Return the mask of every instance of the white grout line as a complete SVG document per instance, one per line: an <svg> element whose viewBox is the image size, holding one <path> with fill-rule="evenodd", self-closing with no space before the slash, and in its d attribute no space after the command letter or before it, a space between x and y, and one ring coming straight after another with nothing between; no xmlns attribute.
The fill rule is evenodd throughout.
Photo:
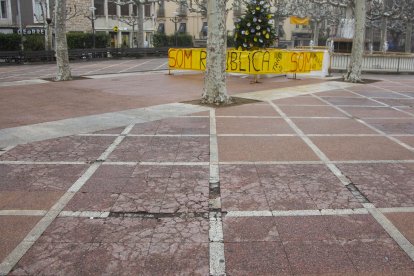
<svg viewBox="0 0 414 276"><path fill-rule="evenodd" d="M388 218L377 209L375 207L371 209L368 205L366 208L370 213L376 220L384 229L397 243L407 254L414 262L414 246L404 236L392 223Z"/></svg>
<svg viewBox="0 0 414 276"><path fill-rule="evenodd" d="M221 165L298 165L325 164L323 161L222 161L218 163Z"/></svg>
<svg viewBox="0 0 414 276"><path fill-rule="evenodd" d="M209 137L209 134L129 134L127 135L124 136L131 137ZM87 136L100 137L98 136L107 137L115 137L120 135L118 134L80 134L77 136L84 136L89 137Z"/></svg>
<svg viewBox="0 0 414 276"><path fill-rule="evenodd" d="M70 211L62 211L61 213L60 211L59 217L79 217L98 218L105 218L109 216L109 212L90 211L74 211L76 212Z"/></svg>
<svg viewBox="0 0 414 276"><path fill-rule="evenodd" d="M79 134L76 136L89 137L116 137L120 135L118 134L106 134L104 133L100 134L91 133L87 134Z"/></svg>
<svg viewBox="0 0 414 276"><path fill-rule="evenodd" d="M47 211L45 210L0 210L0 216L42 216L46 215Z"/></svg>
<svg viewBox="0 0 414 276"><path fill-rule="evenodd" d="M392 207L390 208L377 208L380 212L385 213L402 212L414 212L414 207Z"/></svg>
<svg viewBox="0 0 414 276"><path fill-rule="evenodd" d="M364 214L368 214L368 211L364 208L357 208L355 209L333 209L311 210L283 210L261 211L231 211L227 212L226 217L277 217L298 216L317 216L340 215L345 215Z"/></svg>
<svg viewBox="0 0 414 276"><path fill-rule="evenodd" d="M88 164L87 162L77 161L11 161L4 160L0 161L0 164L17 165L81 165Z"/></svg>
<svg viewBox="0 0 414 276"><path fill-rule="evenodd" d="M331 161L332 164L374 164L399 164L414 163L414 159L412 160L351 160L335 161Z"/></svg>
<svg viewBox="0 0 414 276"><path fill-rule="evenodd" d="M47 228L55 219L73 197L96 171L102 164L102 161L91 165L85 172L67 191L51 208L45 215L32 229L13 251L0 263L0 275L7 275L17 263L36 241L44 232ZM99 158L104 161L107 157L126 136L120 136L111 144ZM124 132L127 133L128 130L132 129L131 125L126 127Z"/></svg>
<svg viewBox="0 0 414 276"><path fill-rule="evenodd" d="M277 119L282 117L279 116L250 116L238 115L240 116L234 115L230 115L232 116L228 115L227 116L221 115L223 116L216 116L216 118L253 118L270 119Z"/></svg>
<svg viewBox="0 0 414 276"><path fill-rule="evenodd" d="M210 258L209 261L210 275L217 276L225 275L225 262L224 247L222 223L221 212L211 211L209 213L209 254ZM214 188L219 188L219 165L218 150L216 126L215 110L211 108L210 113L210 177L209 181L210 191ZM217 198L208 200L210 208L221 209L221 199L219 194Z"/></svg>
<svg viewBox="0 0 414 276"><path fill-rule="evenodd" d="M296 137L299 135L293 134L219 134L216 136L221 137Z"/></svg>

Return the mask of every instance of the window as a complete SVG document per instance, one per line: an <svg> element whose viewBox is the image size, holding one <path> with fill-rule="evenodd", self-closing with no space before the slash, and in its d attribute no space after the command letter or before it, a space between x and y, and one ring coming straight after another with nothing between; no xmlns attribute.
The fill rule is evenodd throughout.
<svg viewBox="0 0 414 276"><path fill-rule="evenodd" d="M94 0L94 7L96 8L95 13L96 16L102 16L106 15L104 13L104 0Z"/></svg>
<svg viewBox="0 0 414 276"><path fill-rule="evenodd" d="M46 11L46 3L45 3L42 1L38 0L34 0L34 6L33 10L34 16L34 22L43 22Z"/></svg>
<svg viewBox="0 0 414 276"><path fill-rule="evenodd" d="M149 17L153 16L151 14L151 4L145 4L144 9L144 15L145 17Z"/></svg>
<svg viewBox="0 0 414 276"><path fill-rule="evenodd" d="M7 19L8 17L7 7L8 7L6 0L0 0L0 19Z"/></svg>
<svg viewBox="0 0 414 276"><path fill-rule="evenodd" d="M129 4L123 4L125 5L121 5L121 16L129 16Z"/></svg>
<svg viewBox="0 0 414 276"><path fill-rule="evenodd" d="M165 27L164 23L159 23L157 31L159 33L165 33Z"/></svg>
<svg viewBox="0 0 414 276"><path fill-rule="evenodd" d="M117 9L117 7L116 3L112 2L109 2L108 0L108 15L117 15L116 11Z"/></svg>
<svg viewBox="0 0 414 276"><path fill-rule="evenodd" d="M186 33L186 23L180 23L179 30L178 28L178 33Z"/></svg>

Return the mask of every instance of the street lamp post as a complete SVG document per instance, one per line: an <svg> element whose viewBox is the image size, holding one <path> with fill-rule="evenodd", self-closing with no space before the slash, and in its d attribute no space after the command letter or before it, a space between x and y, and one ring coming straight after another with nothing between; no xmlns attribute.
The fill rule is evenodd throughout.
<svg viewBox="0 0 414 276"><path fill-rule="evenodd" d="M174 35L175 39L175 47L177 47L177 23L179 22L178 13L176 12L174 12L174 18L170 18L170 21L174 23L175 31Z"/></svg>
<svg viewBox="0 0 414 276"><path fill-rule="evenodd" d="M92 28L93 44L93 49L97 48L96 47L95 29L95 22L94 22L96 18L95 17L95 13L96 7L92 6L93 7L89 7L89 9L91 12L91 20Z"/></svg>

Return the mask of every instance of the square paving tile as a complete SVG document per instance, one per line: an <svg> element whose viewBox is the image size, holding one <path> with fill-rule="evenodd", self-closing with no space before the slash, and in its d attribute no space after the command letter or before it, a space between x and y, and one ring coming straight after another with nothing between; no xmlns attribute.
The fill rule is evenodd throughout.
<svg viewBox="0 0 414 276"><path fill-rule="evenodd" d="M310 105L308 106L317 105L327 105L326 103L314 97L310 96L302 96L298 97L293 97L275 100L273 102L277 105Z"/></svg>
<svg viewBox="0 0 414 276"><path fill-rule="evenodd" d="M221 181L222 201L223 207L227 210L289 210L351 208L359 208L361 206L353 196L325 166L321 165L234 165L222 165L220 173Z"/></svg>
<svg viewBox="0 0 414 276"><path fill-rule="evenodd" d="M274 210L293 210L316 209L356 208L361 206L353 196L333 174L326 166L322 165L257 165L257 171L271 209Z"/></svg>
<svg viewBox="0 0 414 276"><path fill-rule="evenodd" d="M363 125L363 124L351 119L317 119L297 118L293 119L293 122L306 134L376 134L378 133Z"/></svg>
<svg viewBox="0 0 414 276"><path fill-rule="evenodd" d="M414 164L360 164L356 165L344 164L337 167L351 180L368 199L378 207L391 207L414 206L414 199L412 196L414 193Z"/></svg>
<svg viewBox="0 0 414 276"><path fill-rule="evenodd" d="M209 122L209 118L187 117L176 117L162 120L144 123L136 124L131 131L130 134L145 134L149 135L160 134L209 134L210 123Z"/></svg>
<svg viewBox="0 0 414 276"><path fill-rule="evenodd" d="M267 104L248 104L246 105L234 106L216 109L216 116L280 116L276 110L271 106Z"/></svg>
<svg viewBox="0 0 414 276"><path fill-rule="evenodd" d="M414 212L402 212L400 213L386 213L385 215L398 229L413 245L414 243Z"/></svg>
<svg viewBox="0 0 414 276"><path fill-rule="evenodd" d="M311 137L311 139L316 145L319 148L327 155L330 160L403 160L414 159L414 153L413 153L385 137Z"/></svg>
<svg viewBox="0 0 414 276"><path fill-rule="evenodd" d="M327 241L319 240L315 240L311 241L288 241L283 243L292 271L294 275L314 274L319 275L326 273L327 274L352 275L357 273L356 269L339 242L332 240Z"/></svg>
<svg viewBox="0 0 414 276"><path fill-rule="evenodd" d="M22 258L13 269L10 275L74 275L72 276L81 275L81 264L84 256L87 254L90 244L74 243L44 243L36 242Z"/></svg>
<svg viewBox="0 0 414 276"><path fill-rule="evenodd" d="M347 254L354 264L358 271L363 272L369 272L379 274L395 273L395 275L399 275L398 271L404 272L405 271L409 271L414 272L414 264L404 251L403 252L393 240L389 239L367 240L353 240L345 242L343 246Z"/></svg>
<svg viewBox="0 0 414 276"><path fill-rule="evenodd" d="M292 117L346 117L346 115L333 107L327 106L309 106L305 107L301 106L280 106L281 109L287 116Z"/></svg>
<svg viewBox="0 0 414 276"><path fill-rule="evenodd" d="M4 154L0 156L0 160L21 161L84 161L84 162L96 160L113 142L115 138L113 137L98 137L76 136L69 136L71 137L66 137L19 145Z"/></svg>
<svg viewBox="0 0 414 276"><path fill-rule="evenodd" d="M220 134L294 134L295 132L290 127L283 119L275 118L222 118L218 117L217 120L217 133Z"/></svg>
<svg viewBox="0 0 414 276"><path fill-rule="evenodd" d="M229 275L291 275L290 267L283 247L280 242L245 242L241 243L225 243L226 273Z"/></svg>
<svg viewBox="0 0 414 276"><path fill-rule="evenodd" d="M209 161L209 137L127 137L109 157L109 160L114 161L126 161L169 162L202 162Z"/></svg>
<svg viewBox="0 0 414 276"><path fill-rule="evenodd" d="M384 106L384 104L379 103L375 101L365 98L352 98L332 97L323 97L323 99L334 105L339 106L368 106L366 107L373 106Z"/></svg>
<svg viewBox="0 0 414 276"><path fill-rule="evenodd" d="M11 252L25 237L41 218L42 217L24 216L0 216L0 264L4 258L8 256Z"/></svg>
<svg viewBox="0 0 414 276"><path fill-rule="evenodd" d="M343 110L351 114L352 116L360 118L375 118L382 117L401 118L408 117L410 116L402 112L386 107L341 107Z"/></svg>
<svg viewBox="0 0 414 276"><path fill-rule="evenodd" d="M301 139L296 137L218 137L219 157L219 161L306 161L304 160L313 161L318 160L317 156L313 153Z"/></svg>
<svg viewBox="0 0 414 276"><path fill-rule="evenodd" d="M114 204L111 209L112 212L143 212L156 213L160 212L160 211L165 193L164 191L155 192L157 191L155 190L149 194L147 193L121 193Z"/></svg>
<svg viewBox="0 0 414 276"><path fill-rule="evenodd" d="M150 247L148 255L145 262L145 266L142 272L143 275L197 275L201 276L209 274L209 250L208 243L152 243Z"/></svg>
<svg viewBox="0 0 414 276"><path fill-rule="evenodd" d="M365 121L369 124L382 131L388 134L414 134L414 118L408 119L409 118L405 119L366 119Z"/></svg>
<svg viewBox="0 0 414 276"><path fill-rule="evenodd" d="M290 241L294 241L329 240L334 240L334 236L330 229L329 220L324 216L297 216L293 217L276 217L276 224L280 237L283 242Z"/></svg>
<svg viewBox="0 0 414 276"><path fill-rule="evenodd" d="M224 217L223 222L224 242L248 242L271 241L278 241L280 240L278 231L277 231L275 218L269 217Z"/></svg>
<svg viewBox="0 0 414 276"><path fill-rule="evenodd" d="M83 173L86 169L88 165L12 165L0 164L0 191L66 191Z"/></svg>
<svg viewBox="0 0 414 276"><path fill-rule="evenodd" d="M365 214L367 215L347 215L325 216L325 221L327 222L331 232L337 239L342 240L365 239L376 239L389 238L389 236L382 227L377 222L371 215Z"/></svg>
<svg viewBox="0 0 414 276"><path fill-rule="evenodd" d="M63 191L0 191L0 209L7 210L47 210L51 208L64 193Z"/></svg>

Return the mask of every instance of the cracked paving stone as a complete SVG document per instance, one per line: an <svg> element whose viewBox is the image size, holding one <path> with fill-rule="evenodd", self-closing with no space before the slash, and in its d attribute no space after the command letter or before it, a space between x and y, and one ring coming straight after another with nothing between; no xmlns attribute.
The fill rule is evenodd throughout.
<svg viewBox="0 0 414 276"><path fill-rule="evenodd" d="M117 148L108 158L111 161L134 161L157 162L205 162L209 161L209 137L155 137L126 137L122 143Z"/></svg>
<svg viewBox="0 0 414 276"><path fill-rule="evenodd" d="M103 219L96 219L73 217L57 217L52 223L46 230L38 240L38 242L45 243L90 243L94 241L96 237L102 229Z"/></svg>
<svg viewBox="0 0 414 276"><path fill-rule="evenodd" d="M345 241L342 245L350 259L351 259L358 271L376 273L380 274L395 273L395 275L402 275L404 271L414 273L414 264L411 260L391 238L383 238L381 239L360 239Z"/></svg>
<svg viewBox="0 0 414 276"><path fill-rule="evenodd" d="M152 242L150 247L149 254L146 260L143 275L201 275L199 276L209 275L209 252L208 243L201 243L197 242L187 243L156 243Z"/></svg>
<svg viewBox="0 0 414 276"><path fill-rule="evenodd" d="M275 218L269 217L242 217L238 218L230 217L224 217L223 222L224 242L247 242L270 241L280 241L279 234L277 230Z"/></svg>
<svg viewBox="0 0 414 276"><path fill-rule="evenodd" d="M343 275L354 275L358 273L356 269L339 242L331 240L327 241L323 240L314 240L312 241L287 241L283 243L292 271L294 275L313 274L320 275L325 273L329 273Z"/></svg>
<svg viewBox="0 0 414 276"><path fill-rule="evenodd" d="M83 258L86 254L91 244L73 243L46 243L36 242L22 258L13 269L9 275L72 275L81 275L81 263Z"/></svg>
<svg viewBox="0 0 414 276"><path fill-rule="evenodd" d="M340 170L347 176L362 193L366 197L377 207L395 207L414 206L414 199L412 196L414 193L414 164L360 164L356 165L344 164L339 166Z"/></svg>
<svg viewBox="0 0 414 276"><path fill-rule="evenodd" d="M103 244L96 243L92 244L83 257L80 265L81 275L144 275L142 274L144 267L145 259L148 254L149 246L149 242L131 242L124 243L101 243Z"/></svg>
<svg viewBox="0 0 414 276"><path fill-rule="evenodd" d="M108 217L110 218L105 218L100 226L100 231L96 235L94 241L96 243L138 243L142 242L149 243L151 240L157 221L154 219L130 218L122 218Z"/></svg>
<svg viewBox="0 0 414 276"><path fill-rule="evenodd" d="M136 124L129 134L144 134L148 135L163 134L170 134L174 135L181 134L209 134L209 118L203 118L181 117L175 117L162 120L145 123Z"/></svg>
<svg viewBox="0 0 414 276"><path fill-rule="evenodd" d="M158 220L152 240L152 244L165 243L207 243L209 240L208 235L209 227L209 223L208 219L203 218L199 217L189 218L184 219L182 218L175 217L171 218L162 218L158 219Z"/></svg>
<svg viewBox="0 0 414 276"><path fill-rule="evenodd" d="M87 167L86 165L12 165L0 164L0 191L18 191L22 190L27 191L66 191L83 173Z"/></svg>
<svg viewBox="0 0 414 276"><path fill-rule="evenodd" d="M17 161L79 161L88 162L96 160L109 146L114 141L114 137L96 137L74 136L66 137L19 145L4 154L0 156L0 160Z"/></svg>
<svg viewBox="0 0 414 276"><path fill-rule="evenodd" d="M282 245L280 242L237 242L235 243L225 243L224 250L225 248L226 270L227 275L292 275L287 258Z"/></svg>

